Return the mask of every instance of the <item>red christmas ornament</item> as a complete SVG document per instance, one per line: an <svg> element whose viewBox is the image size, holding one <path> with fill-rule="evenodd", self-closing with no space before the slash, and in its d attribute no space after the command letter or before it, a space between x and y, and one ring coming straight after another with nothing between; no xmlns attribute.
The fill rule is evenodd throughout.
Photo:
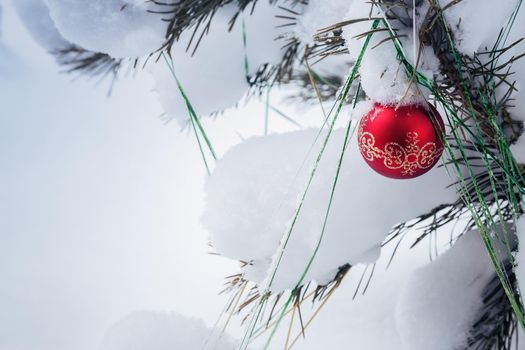
<svg viewBox="0 0 525 350"><path fill-rule="evenodd" d="M373 109L361 119L358 131L358 140L360 152L365 160L373 170L386 177L397 179L408 179L417 177L427 172L437 163L443 152L443 146L440 134L445 130L443 120L431 105L432 112L419 105L410 105L397 107L375 104Z"/></svg>

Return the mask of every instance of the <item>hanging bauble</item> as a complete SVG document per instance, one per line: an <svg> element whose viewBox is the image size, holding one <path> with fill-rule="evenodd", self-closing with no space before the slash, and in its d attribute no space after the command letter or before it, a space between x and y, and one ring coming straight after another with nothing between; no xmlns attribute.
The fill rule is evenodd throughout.
<svg viewBox="0 0 525 350"><path fill-rule="evenodd" d="M358 141L361 154L370 167L378 173L386 177L397 179L408 179L417 177L427 172L437 163L443 152L443 146L442 137L444 129L444 123L435 108L431 106L425 107L421 105L389 106L376 103L372 109L360 121L358 132Z"/></svg>

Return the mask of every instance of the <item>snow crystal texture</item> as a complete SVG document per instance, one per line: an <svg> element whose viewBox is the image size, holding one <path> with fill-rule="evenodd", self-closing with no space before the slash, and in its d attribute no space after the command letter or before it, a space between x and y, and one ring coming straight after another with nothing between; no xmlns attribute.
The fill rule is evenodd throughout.
<svg viewBox="0 0 525 350"><path fill-rule="evenodd" d="M251 263L245 269L247 278L260 283L264 280L280 241L290 226L318 152L316 147L307 155L308 150L318 133L315 129L265 137L255 137L230 150L219 162L206 186L207 205L203 218L204 225L208 228L213 246L221 255ZM333 276L337 268L347 263L354 264L375 261L379 253L379 246L393 225L425 213L439 204L454 201L455 195L454 190L445 188L451 182L444 168L435 168L424 176L408 181L391 180L375 173L366 165L354 140L348 146L322 244L305 280L325 281ZM272 286L273 291L293 287L304 270L320 237L323 221L346 130L336 130L333 134L311 185Z"/></svg>

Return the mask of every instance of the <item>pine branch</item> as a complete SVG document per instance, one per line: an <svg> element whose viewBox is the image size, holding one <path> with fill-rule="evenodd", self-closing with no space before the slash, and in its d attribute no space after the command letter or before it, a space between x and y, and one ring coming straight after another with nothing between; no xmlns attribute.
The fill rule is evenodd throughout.
<svg viewBox="0 0 525 350"><path fill-rule="evenodd" d="M313 74L313 79L317 88L317 92L312 82L308 73L309 72L301 71L295 73L291 80L286 83L297 88L293 90L296 92L285 97L289 103L304 103L315 104L319 103L319 97L322 102L332 101L336 98L338 90L342 86L343 81L339 75L322 76L319 74ZM360 99L364 98L364 94L359 96ZM355 91L351 91L352 95Z"/></svg>
<svg viewBox="0 0 525 350"><path fill-rule="evenodd" d="M239 13L249 7L249 5L254 6L258 0L180 0L176 2L157 0L151 0L154 3L166 9L162 11L157 11L157 13L162 14L167 23L166 40L161 49L169 52L174 44L180 37L183 32L192 28L193 32L192 37L188 45L188 49L194 44L193 52L195 51L203 37L208 31L214 16L219 9L226 5L234 3L238 6L238 12L235 14L230 22L230 29L234 25Z"/></svg>
<svg viewBox="0 0 525 350"><path fill-rule="evenodd" d="M59 65L61 65L66 73L84 74L88 76L105 78L109 76L111 79L115 80L123 64L123 59L116 59L106 54L89 51L71 43L71 45L65 48L55 50L52 53L55 57Z"/></svg>
<svg viewBox="0 0 525 350"><path fill-rule="evenodd" d="M269 86L272 86L278 83L287 83L294 80L294 72L297 65L301 60L299 57L299 52L301 48L301 43L294 38L286 39L287 41L283 47L284 51L281 57L281 61L277 65L264 64L258 68L258 69L255 73L248 77L248 81L253 90L260 92L261 88L265 88Z"/></svg>

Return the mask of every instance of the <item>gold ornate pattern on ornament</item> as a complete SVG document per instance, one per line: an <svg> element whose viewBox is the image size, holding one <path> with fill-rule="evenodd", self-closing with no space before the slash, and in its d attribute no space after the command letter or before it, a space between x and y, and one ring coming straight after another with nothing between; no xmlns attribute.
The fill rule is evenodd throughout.
<svg viewBox="0 0 525 350"><path fill-rule="evenodd" d="M421 147L418 133L409 131L406 135L406 146L404 147L396 142L389 142L384 145L383 150L375 145L375 136L369 132L364 132L360 126L358 135L361 152L364 158L369 161L374 161L374 159L383 159L384 166L389 169L402 169L402 175L413 175L419 169L427 169L431 167L440 156L442 151L442 147L438 147L435 142L428 142Z"/></svg>

